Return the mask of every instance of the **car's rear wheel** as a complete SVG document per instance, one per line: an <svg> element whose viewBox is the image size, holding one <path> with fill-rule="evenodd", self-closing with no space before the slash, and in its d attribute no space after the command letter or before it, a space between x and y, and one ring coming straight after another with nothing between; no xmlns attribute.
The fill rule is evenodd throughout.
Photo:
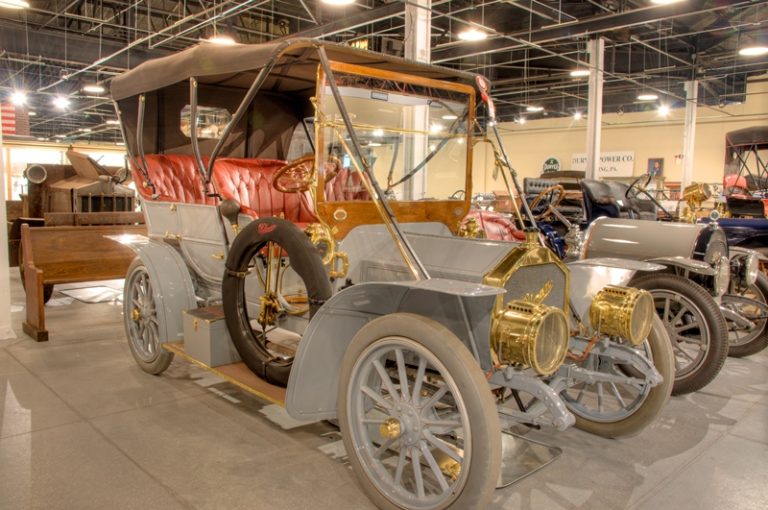
<svg viewBox="0 0 768 510"><path fill-rule="evenodd" d="M346 351L341 365L337 400L339 422L345 447L354 471L364 490L379 508L428 510L485 508L493 494L501 467L501 432L494 398L477 362L457 337L442 325L421 316L398 313L385 316L370 322L357 333Z"/></svg>
<svg viewBox="0 0 768 510"><path fill-rule="evenodd" d="M651 273L634 278L629 285L651 291L658 314L665 326L669 335L675 357L675 383L672 391L673 395L685 394L701 389L714 379L724 364L728 351L727 326L718 305L705 289L691 281L680 276L666 273Z"/></svg>

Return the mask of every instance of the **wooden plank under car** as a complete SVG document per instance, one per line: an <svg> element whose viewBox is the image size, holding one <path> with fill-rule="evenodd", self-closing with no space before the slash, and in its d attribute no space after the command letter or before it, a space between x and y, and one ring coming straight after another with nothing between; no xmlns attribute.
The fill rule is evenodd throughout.
<svg viewBox="0 0 768 510"><path fill-rule="evenodd" d="M184 346L184 342L170 342L162 344L163 348L219 376L247 392L270 402L284 407L285 403L286 389L281 387L270 384L254 374L243 362L232 363L215 367L211 367L192 357L185 352Z"/></svg>

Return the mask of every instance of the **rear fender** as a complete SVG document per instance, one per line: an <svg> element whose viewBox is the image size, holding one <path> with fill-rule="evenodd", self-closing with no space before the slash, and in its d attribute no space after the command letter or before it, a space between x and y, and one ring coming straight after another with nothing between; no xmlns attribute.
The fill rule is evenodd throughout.
<svg viewBox="0 0 768 510"><path fill-rule="evenodd" d="M131 248L144 263L151 279L159 324L160 342L177 342L183 340L182 311L197 308L193 283L187 267L179 253L166 243L150 239L144 236L133 235L129 236L107 236L111 239Z"/></svg>
<svg viewBox="0 0 768 510"><path fill-rule="evenodd" d="M336 415L336 400L339 369L348 346L357 332L367 323L380 316L398 312L419 314L441 323L461 339L486 372L492 367L489 346L491 315L497 295L505 290L481 284L438 279L415 282L368 283L357 284L338 293L322 306L312 319L304 334L295 358L288 383L286 398L286 409L291 416L300 420L333 419Z"/></svg>

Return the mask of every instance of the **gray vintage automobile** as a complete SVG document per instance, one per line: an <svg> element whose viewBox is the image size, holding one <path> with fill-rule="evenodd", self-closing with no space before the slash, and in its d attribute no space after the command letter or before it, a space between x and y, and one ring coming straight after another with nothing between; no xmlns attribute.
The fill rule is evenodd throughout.
<svg viewBox="0 0 768 510"><path fill-rule="evenodd" d="M573 424L608 438L636 434L657 417L670 394L674 367L669 338L647 292L624 286L638 272L662 268L650 262L587 260L567 265L541 244L535 231L521 244L455 237L458 221L469 211L469 198L455 199L455 189L470 190L475 118L482 101L492 113L487 81L473 75L316 41L301 39L250 46L201 46L144 64L114 79L111 91L124 133L150 236L118 239L136 250L137 257L126 277L124 308L126 337L139 367L152 374L163 373L184 340L183 315L205 307L223 308L229 335L244 363L264 381L287 388L283 402L290 415L301 420L337 419L353 469L366 492L380 508L485 508L500 475L501 429L515 422L564 430ZM224 334L211 339L211 349L228 343Z"/></svg>

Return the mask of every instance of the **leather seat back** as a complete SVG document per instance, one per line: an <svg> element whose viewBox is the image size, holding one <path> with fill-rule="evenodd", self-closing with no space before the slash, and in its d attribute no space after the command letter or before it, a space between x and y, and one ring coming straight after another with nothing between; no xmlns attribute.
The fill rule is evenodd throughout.
<svg viewBox="0 0 768 510"><path fill-rule="evenodd" d="M317 221L309 193L282 193L271 186L275 173L287 163L281 160L228 158L222 158L214 161L213 180L218 193L225 199L235 200L241 207L241 212L256 217L282 217L294 223L309 223Z"/></svg>
<svg viewBox="0 0 768 510"><path fill-rule="evenodd" d="M215 199L211 197L206 197L203 191L202 180L193 155L163 155L151 154L145 156L149 177L154 187L155 198L152 194L152 190L147 184L142 174L134 169L132 171L137 190L145 200L157 200L184 203L215 205Z"/></svg>
<svg viewBox="0 0 768 510"><path fill-rule="evenodd" d="M607 216L613 218L620 218L620 211L610 187L605 182L588 179L584 179L579 182L583 192L587 221L590 222L599 217Z"/></svg>
<svg viewBox="0 0 768 510"><path fill-rule="evenodd" d="M542 191L554 185L558 184L556 181L547 179L525 177L523 183L524 193L528 196L533 197L538 194Z"/></svg>

